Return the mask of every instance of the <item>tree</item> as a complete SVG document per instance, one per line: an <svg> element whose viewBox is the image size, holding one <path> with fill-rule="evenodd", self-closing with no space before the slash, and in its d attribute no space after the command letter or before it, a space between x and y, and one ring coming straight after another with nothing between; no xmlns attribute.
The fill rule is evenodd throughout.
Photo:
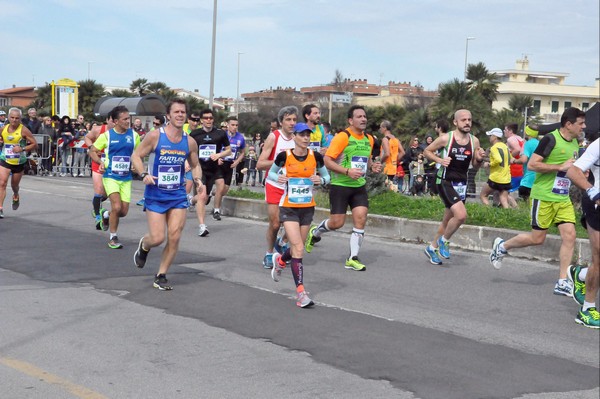
<svg viewBox="0 0 600 399"><path fill-rule="evenodd" d="M79 113L84 115L87 121L88 120L94 119L93 109L96 103L99 99L107 94L104 85L101 84L92 79L78 81L79 88L78 103L79 109Z"/></svg>
<svg viewBox="0 0 600 399"><path fill-rule="evenodd" d="M128 90L124 89L114 89L113 91L112 89L111 95L115 97L127 97L125 98L133 97L136 95L135 94Z"/></svg>
<svg viewBox="0 0 600 399"><path fill-rule="evenodd" d="M496 99L498 91L499 80L497 74L489 72L484 63L480 62L476 64L468 64L467 73L466 77L469 90L473 90L479 93L487 101L490 106Z"/></svg>
<svg viewBox="0 0 600 399"><path fill-rule="evenodd" d="M523 114L526 108L532 107L534 101L531 96L521 95L514 95L510 97L508 104L510 109L518 112L521 114Z"/></svg>
<svg viewBox="0 0 600 399"><path fill-rule="evenodd" d="M133 81L130 85L130 90L134 93L135 93L140 97L145 95L148 90L148 80L144 78L140 78Z"/></svg>

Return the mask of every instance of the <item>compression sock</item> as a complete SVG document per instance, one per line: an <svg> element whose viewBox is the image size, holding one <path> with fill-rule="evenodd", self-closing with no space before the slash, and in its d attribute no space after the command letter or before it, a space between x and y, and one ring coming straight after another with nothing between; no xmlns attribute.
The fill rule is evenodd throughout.
<svg viewBox="0 0 600 399"><path fill-rule="evenodd" d="M302 258L292 258L291 261L291 267L294 280L297 287L301 285L303 285L303 271Z"/></svg>
<svg viewBox="0 0 600 399"><path fill-rule="evenodd" d="M353 228L352 233L350 239L350 258L352 258L359 255L358 254L364 238L364 229L361 229Z"/></svg>

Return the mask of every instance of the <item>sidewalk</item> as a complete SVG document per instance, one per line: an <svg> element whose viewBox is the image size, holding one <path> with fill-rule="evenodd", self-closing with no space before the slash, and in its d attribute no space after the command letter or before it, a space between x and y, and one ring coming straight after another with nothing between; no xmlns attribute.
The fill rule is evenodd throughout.
<svg viewBox="0 0 600 399"><path fill-rule="evenodd" d="M424 243L430 241L439 226L439 222L426 221L376 215L369 215L367 219L366 235L407 242ZM464 225L453 235L451 243L452 247L467 250L490 253L494 237L501 237L507 240L521 231L493 228L485 226L478 226ZM223 200L222 211L224 215L257 220L267 220L266 203L261 200L245 199L226 196ZM558 262L558 257L561 240L560 236L548 235L544 245L513 250L509 255L513 256L546 262ZM579 254L583 262L588 262L591 258L591 251L588 239L577 239L574 253ZM322 208L316 208L314 217L314 221L319 221L329 217L329 210ZM345 226L338 231L350 233L352 226L351 214L347 213Z"/></svg>

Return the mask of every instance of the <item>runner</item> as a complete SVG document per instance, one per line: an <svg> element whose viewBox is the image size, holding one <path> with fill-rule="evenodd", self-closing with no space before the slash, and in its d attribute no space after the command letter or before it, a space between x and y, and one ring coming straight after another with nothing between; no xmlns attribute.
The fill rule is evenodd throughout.
<svg viewBox="0 0 600 399"><path fill-rule="evenodd" d="M311 226L305 242L305 248L308 254L312 251L313 245L321 240L321 235L327 232L341 228L345 222L347 207L351 208L353 223L353 229L350 238L350 251L349 256L345 261L345 268L357 271L364 271L367 267L357 258L364 238L364 231L368 210L368 196L365 186L366 182L365 175L370 166L375 173L381 173L382 166L380 162L372 163L371 156L374 140L371 135L367 135L364 131L367 125L367 117L363 106L353 105L348 112L348 128L334 137L324 157L325 166L333 173L329 192L330 204L330 217L324 220L317 226Z"/></svg>
<svg viewBox="0 0 600 399"><path fill-rule="evenodd" d="M158 246L166 239L158 272L154 277L153 287L163 291L173 289L165 277L177 253L180 239L186 221L187 203L184 176L184 164L186 160L190 164L193 177L199 193L203 192L202 173L198 162L197 143L182 128L186 118L186 102L177 97L167 105L167 117L171 123L147 133L144 140L132 155L133 169L139 173L145 185L145 207L149 231L140 240L134 256L134 264L139 268L144 268L150 248ZM150 154L148 169L150 173L144 172L143 158Z"/></svg>
<svg viewBox="0 0 600 399"><path fill-rule="evenodd" d="M277 119L281 125L281 129L276 129L269 133L261 151L257 165L257 169L262 170L269 171L273 163L276 156L281 152L295 147L295 143L293 137L294 126L296 125L298 116L298 109L294 106L287 106L280 109ZM265 179L265 199L267 203L267 209L269 221L266 234L267 249L262 262L264 268L269 269L273 268L272 259L273 252L283 252L283 237L277 237L280 228L279 207L280 200L284 193L284 185L272 180Z"/></svg>
<svg viewBox="0 0 600 399"><path fill-rule="evenodd" d="M568 271L573 255L576 237L575 224L575 212L569 196L570 180L566 177L566 173L573 164L578 154L579 148L577 139L585 127L585 113L576 108L572 107L565 110L561 117L561 127L556 130L545 135L528 161L528 169L537 172L531 192L531 232L520 234L506 241L499 237L494 240L492 250L490 254L490 262L495 269L501 269L502 261L510 249L544 244L549 226L556 224L562 240L559 252L560 265L559 278L554 287L554 295L572 296L573 287L567 277Z"/></svg>
<svg viewBox="0 0 600 399"><path fill-rule="evenodd" d="M596 139L588 147L584 153L567 172L567 177L578 187L586 191L586 195L582 195L582 209L583 213L582 222L583 226L587 228L592 254L592 261L588 268L581 268L581 266L569 266L568 279L574 284L573 298L581 307L575 320L579 324L596 329L600 328L600 314L597 310L595 303L600 282L600 177L600 139ZM584 173L590 171L587 179Z"/></svg>
<svg viewBox="0 0 600 399"><path fill-rule="evenodd" d="M231 154L225 157L219 161L223 176L224 183L221 191L217 191L215 198L213 214L212 215L214 220L221 220L220 206L223 198L229 190L233 176L239 164L244 162L245 152L245 139L243 134L238 131L239 122L236 117L231 116L227 118L227 134L231 150Z"/></svg>
<svg viewBox="0 0 600 399"><path fill-rule="evenodd" d="M11 180L11 187L13 191L12 204L12 209L16 211L20 206L19 186L27 161L27 151L31 151L37 148L37 143L31 131L21 123L22 111L17 108L10 108L8 114L8 123L2 129L0 137L0 145L2 145L2 150L0 153L0 219L4 217L3 205L6 195L6 191L9 177L12 173Z"/></svg>
<svg viewBox="0 0 600 399"><path fill-rule="evenodd" d="M297 123L294 129L295 149L288 149L278 154L268 174L269 179L285 186L285 191L280 201L279 210L280 220L283 225L291 246L282 255L274 252L272 260L274 266L271 273L274 281L278 282L282 271L286 266L286 262L291 262L291 266L297 294L297 306L304 308L314 305L304 288L302 256L304 248L304 243L314 215L315 202L312 194L313 186L327 184L330 179L328 172L324 165L323 156L318 152L308 148L312 130L306 123ZM320 177L316 174L318 170Z"/></svg>
<svg viewBox="0 0 600 399"><path fill-rule="evenodd" d="M102 172L100 172L100 164L91 159L92 178L94 191L94 195L92 201L93 206L92 215L95 220L96 229L105 231L108 229L109 219L109 212L102 208L102 202L108 198L105 191L102 180ZM106 123L99 126L94 126L86 136L85 134L84 141L88 149L88 155L94 143L100 135L113 128L114 124L110 114L106 118ZM100 155L103 164L105 157L104 150Z"/></svg>
<svg viewBox="0 0 600 399"><path fill-rule="evenodd" d="M455 112L453 122L456 129L446 134L442 134L423 150L425 157L441 165L437 172L436 183L438 193L445 206L444 216L433 241L427 246L424 252L432 264L438 265L442 264L440 256L446 259L450 259L449 241L452 236L467 219L467 211L465 205L467 190L467 174L470 165L479 166L483 159L485 152L480 147L479 140L471 134L472 116L470 110L462 109ZM440 155L444 154L444 159L435 153L441 149Z"/></svg>
<svg viewBox="0 0 600 399"><path fill-rule="evenodd" d="M117 231L120 218L127 215L131 198L131 190L132 174L130 169L131 161L131 155L140 142L139 136L130 126L130 114L125 106L116 106L111 112L111 117L114 122L114 127L98 137L89 151L91 159L99 164L99 172L103 173L103 185L111 204L111 210L109 216L109 230L110 238L107 246L112 249L120 249L124 246L119 242ZM106 156L103 163L100 155L105 149Z"/></svg>

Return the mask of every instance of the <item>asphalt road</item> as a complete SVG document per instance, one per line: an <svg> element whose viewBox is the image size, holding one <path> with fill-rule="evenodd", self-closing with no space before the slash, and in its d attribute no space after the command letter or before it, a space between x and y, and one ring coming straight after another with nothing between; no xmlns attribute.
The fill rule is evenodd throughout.
<svg viewBox="0 0 600 399"><path fill-rule="evenodd" d="M345 271L343 261L348 249L348 235L328 234L305 259L305 286L317 304L311 310L295 307L293 280L288 270L277 284L262 267L265 223L227 217L218 222L208 218L210 236L198 238L195 215L189 214L179 254L168 276L175 289L165 293L152 288L152 275L158 267L160 249L153 249L145 269L138 270L131 261L137 242L146 229L145 215L135 204L120 224L119 237L126 247L120 251L107 248L107 232L96 232L90 215L92 191L90 178L25 177L22 181L20 210L10 210L10 187L5 204L5 219L0 220L0 378L1 398L430 398L434 399L519 398L599 398L599 333L574 323L577 307L573 299L552 295L558 266L509 258L500 272L492 269L485 254L455 251L442 267L429 264L420 246L371 238L367 234L361 253L367 272ZM133 203L142 197L141 182L134 182Z"/></svg>

